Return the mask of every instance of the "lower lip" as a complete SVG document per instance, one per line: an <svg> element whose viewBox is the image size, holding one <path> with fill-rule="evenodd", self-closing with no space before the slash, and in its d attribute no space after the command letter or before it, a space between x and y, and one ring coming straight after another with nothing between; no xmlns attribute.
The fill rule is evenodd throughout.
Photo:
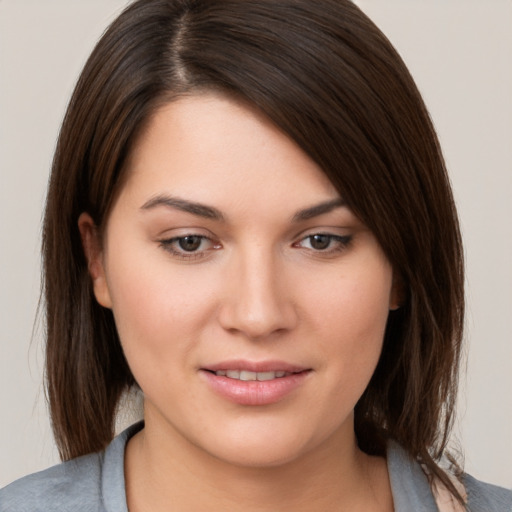
<svg viewBox="0 0 512 512"><path fill-rule="evenodd" d="M307 371L292 374L288 376L265 381L243 381L222 376L218 376L211 372L203 370L200 372L206 379L213 391L225 398L237 404L255 406L268 405L276 403L282 400L302 385L311 372Z"/></svg>

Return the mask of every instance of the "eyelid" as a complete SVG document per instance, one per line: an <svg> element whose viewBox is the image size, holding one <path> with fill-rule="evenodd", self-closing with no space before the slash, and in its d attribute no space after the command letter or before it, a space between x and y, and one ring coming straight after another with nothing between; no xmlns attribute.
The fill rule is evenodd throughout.
<svg viewBox="0 0 512 512"><path fill-rule="evenodd" d="M353 234L347 234L333 233L332 231L323 229L316 229L302 234L298 237L297 241L293 243L294 247L303 249L319 256L327 256L337 254L346 250L351 245L353 238ZM312 247L303 247L301 244L307 240L312 238L315 236L324 236L330 238L330 243L328 248L324 249L316 249ZM334 241L335 242L334 246L330 247Z"/></svg>
<svg viewBox="0 0 512 512"><path fill-rule="evenodd" d="M323 235L337 237L344 237L354 232L354 228L352 226L336 225L316 225L311 227L308 227L295 234L292 238L297 241L304 239L310 236L319 235Z"/></svg>
<svg viewBox="0 0 512 512"><path fill-rule="evenodd" d="M197 260L205 258L209 256L209 252L220 249L222 247L220 243L216 241L213 237L192 231L185 231L184 233L169 237L161 238L158 241L161 248L162 248L172 256L180 260ZM186 251L175 248L175 244L188 237L195 237L199 238L203 241L207 240L211 243L208 248L195 251Z"/></svg>
<svg viewBox="0 0 512 512"><path fill-rule="evenodd" d="M185 261L196 260L200 260L209 257L213 251L221 249L222 245L219 240L210 233L205 235L203 228L179 228L166 233L167 236L161 236L157 239L159 246L176 259ZM297 249L302 249L313 254L321 256L326 256L338 254L346 250L351 243L353 238L353 234L344 234L339 232L347 230L339 227L319 228L318 227L306 230L294 237L293 247ZM178 242L188 237L196 237L201 239L201 244L197 250L188 251L177 246ZM315 235L329 237L329 244L325 249L312 247L307 247L303 245L308 239L312 239ZM207 247L202 247L206 241L208 242Z"/></svg>

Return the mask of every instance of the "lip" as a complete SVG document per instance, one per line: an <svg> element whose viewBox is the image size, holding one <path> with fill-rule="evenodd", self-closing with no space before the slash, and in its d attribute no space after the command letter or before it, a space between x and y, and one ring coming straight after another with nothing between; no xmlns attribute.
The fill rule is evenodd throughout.
<svg viewBox="0 0 512 512"><path fill-rule="evenodd" d="M260 406L274 404L284 399L295 391L304 383L311 373L311 369L280 361L263 361L255 362L239 360L231 360L206 366L200 369L200 373L212 391L224 398L239 405L252 406ZM291 375L264 381L243 381L222 376L217 376L214 372L222 370L244 370L254 372L269 372L283 371Z"/></svg>
<svg viewBox="0 0 512 512"><path fill-rule="evenodd" d="M288 373L299 373L308 370L309 368L291 364L283 361L273 360L263 361L231 360L205 366L200 369L213 372L224 370L241 370L257 372L284 371Z"/></svg>

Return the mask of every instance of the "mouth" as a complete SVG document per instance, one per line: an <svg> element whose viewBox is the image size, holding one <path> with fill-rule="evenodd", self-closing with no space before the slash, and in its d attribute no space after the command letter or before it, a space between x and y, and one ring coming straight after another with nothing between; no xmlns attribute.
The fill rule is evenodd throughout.
<svg viewBox="0 0 512 512"><path fill-rule="evenodd" d="M308 379L313 370L309 368L300 367L281 362L266 362L254 363L243 361L233 361L205 367L200 369L209 387L218 395L232 402L242 405L268 405L279 402L289 396L293 396L294 392L302 387Z"/></svg>
<svg viewBox="0 0 512 512"><path fill-rule="evenodd" d="M268 381L281 378L284 378L299 372L288 372L283 370L273 371L258 372L245 370L220 370L214 371L206 370L220 377L226 377L230 379L238 380L243 381Z"/></svg>

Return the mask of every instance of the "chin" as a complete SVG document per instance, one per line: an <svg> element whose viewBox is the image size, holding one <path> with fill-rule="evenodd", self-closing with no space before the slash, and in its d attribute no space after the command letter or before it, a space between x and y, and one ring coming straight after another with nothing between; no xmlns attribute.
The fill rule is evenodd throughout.
<svg viewBox="0 0 512 512"><path fill-rule="evenodd" d="M257 428L255 425L253 433L247 429L243 432L234 433L211 443L209 453L215 457L233 466L258 469L279 467L299 461L304 457L318 450L327 441L324 437L331 437L314 433L308 433L301 429L288 430L284 428L279 429L273 428Z"/></svg>
<svg viewBox="0 0 512 512"><path fill-rule="evenodd" d="M284 446L274 443L247 443L242 449L236 450L226 450L221 452L217 448L215 456L230 465L250 469L256 469L275 468L290 464L299 459L305 450L301 447Z"/></svg>

